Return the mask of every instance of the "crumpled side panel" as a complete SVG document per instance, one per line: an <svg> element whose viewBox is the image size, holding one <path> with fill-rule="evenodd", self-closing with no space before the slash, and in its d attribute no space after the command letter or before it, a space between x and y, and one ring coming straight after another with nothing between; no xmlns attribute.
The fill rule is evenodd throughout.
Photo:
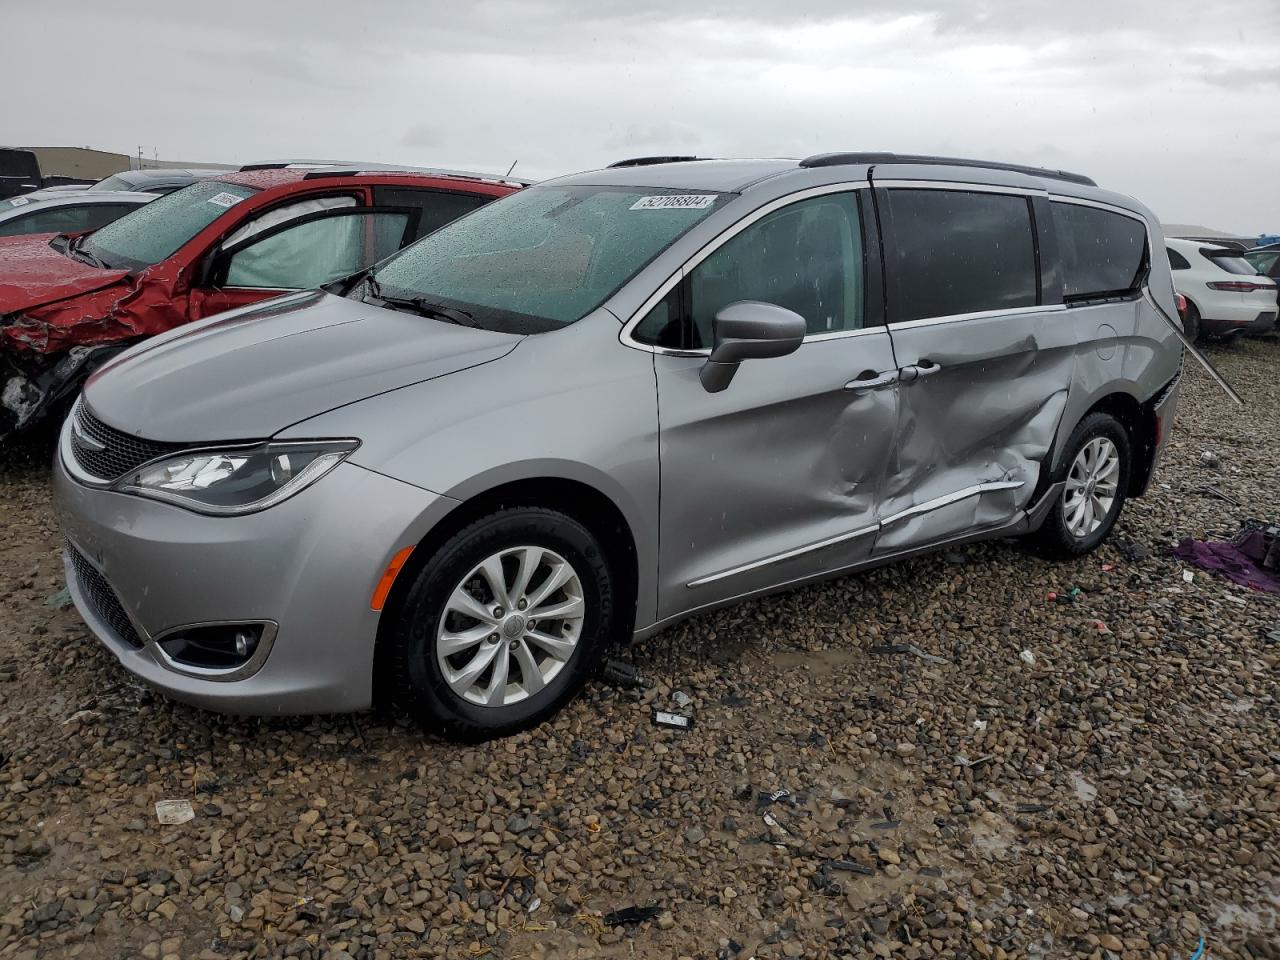
<svg viewBox="0 0 1280 960"><path fill-rule="evenodd" d="M899 440L886 474L880 516L886 522L876 543L876 553L891 552L996 525L1014 518L1032 497L1066 405L1075 362L1076 336L1069 318L1061 313L1033 313L891 329L897 361L902 368L927 361L941 370L899 387ZM959 497L986 484L988 488Z"/></svg>

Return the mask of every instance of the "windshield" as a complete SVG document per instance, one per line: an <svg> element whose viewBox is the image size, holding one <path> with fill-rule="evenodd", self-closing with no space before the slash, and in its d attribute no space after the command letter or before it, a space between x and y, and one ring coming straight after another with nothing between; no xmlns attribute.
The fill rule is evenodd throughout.
<svg viewBox="0 0 1280 960"><path fill-rule="evenodd" d="M217 181L203 181L157 199L101 228L85 239L82 249L109 267L116 268L140 269L166 259L200 231L241 201L257 192L254 188Z"/></svg>
<svg viewBox="0 0 1280 960"><path fill-rule="evenodd" d="M421 299L467 312L482 327L518 333L542 332L572 323L595 309L657 255L728 198L725 194L684 192L635 187L551 186L528 189L486 206L415 243L379 267L374 274L380 296Z"/></svg>
<svg viewBox="0 0 1280 960"><path fill-rule="evenodd" d="M88 188L93 191L128 191L132 190L132 185L130 181L120 174L117 174L106 178Z"/></svg>

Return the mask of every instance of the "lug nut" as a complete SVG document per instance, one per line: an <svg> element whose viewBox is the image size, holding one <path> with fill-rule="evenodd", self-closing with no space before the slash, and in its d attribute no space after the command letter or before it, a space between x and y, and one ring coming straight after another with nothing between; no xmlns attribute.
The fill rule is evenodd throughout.
<svg viewBox="0 0 1280 960"><path fill-rule="evenodd" d="M537 626L537 621L534 619L529 619L526 624L526 630L533 631Z"/></svg>
<svg viewBox="0 0 1280 960"><path fill-rule="evenodd" d="M504 616L506 611L501 607L495 607L493 610L493 615L499 618Z"/></svg>
<svg viewBox="0 0 1280 960"><path fill-rule="evenodd" d="M487 637L487 642L491 643L495 643L498 641L499 637L497 633L493 633Z"/></svg>
<svg viewBox="0 0 1280 960"><path fill-rule="evenodd" d="M521 598L517 603L518 609L522 610L527 607L527 601L525 598Z"/></svg>

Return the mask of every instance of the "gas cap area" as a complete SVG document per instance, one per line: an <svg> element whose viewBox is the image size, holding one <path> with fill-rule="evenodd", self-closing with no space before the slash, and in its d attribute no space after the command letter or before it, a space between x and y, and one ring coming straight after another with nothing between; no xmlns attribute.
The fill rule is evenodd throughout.
<svg viewBox="0 0 1280 960"><path fill-rule="evenodd" d="M1115 328L1107 324L1100 324L1097 333L1097 353L1101 360L1109 360L1116 354L1116 340L1118 333Z"/></svg>

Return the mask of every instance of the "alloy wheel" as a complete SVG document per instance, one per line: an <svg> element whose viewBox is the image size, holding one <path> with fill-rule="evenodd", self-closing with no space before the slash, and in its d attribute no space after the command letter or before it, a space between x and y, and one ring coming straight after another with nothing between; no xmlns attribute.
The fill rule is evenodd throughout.
<svg viewBox="0 0 1280 960"><path fill-rule="evenodd" d="M436 656L444 678L455 694L473 704L490 707L504 707L536 695L560 673L576 650L582 632L586 608L580 576L563 556L541 546L519 546L493 553L465 575L450 594L436 631Z"/></svg>
<svg viewBox="0 0 1280 960"><path fill-rule="evenodd" d="M1062 504L1065 525L1073 537L1083 539L1097 531L1105 521L1117 497L1120 474L1120 455L1115 443L1106 436L1097 436L1087 442L1076 455L1067 478Z"/></svg>

